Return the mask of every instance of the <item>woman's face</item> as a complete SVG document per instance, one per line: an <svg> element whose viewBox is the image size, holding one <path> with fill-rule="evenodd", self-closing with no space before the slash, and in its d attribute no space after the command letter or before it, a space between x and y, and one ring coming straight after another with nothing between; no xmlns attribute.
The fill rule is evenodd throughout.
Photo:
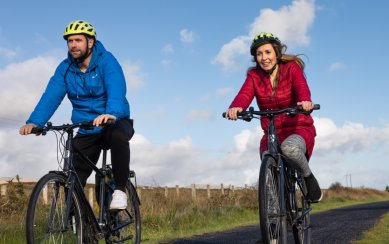
<svg viewBox="0 0 389 244"><path fill-rule="evenodd" d="M258 47L256 51L256 60L257 62L263 70L268 71L270 71L273 67L273 66L277 64L277 56L275 51L272 45L268 43Z"/></svg>

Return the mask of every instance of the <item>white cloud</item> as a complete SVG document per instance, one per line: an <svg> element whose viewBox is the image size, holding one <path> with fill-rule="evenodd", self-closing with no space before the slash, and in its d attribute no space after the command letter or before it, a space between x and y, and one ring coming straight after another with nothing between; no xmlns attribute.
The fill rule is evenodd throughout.
<svg viewBox="0 0 389 244"><path fill-rule="evenodd" d="M166 44L161 50L162 53L169 54L174 53L174 48L172 44Z"/></svg>
<svg viewBox="0 0 389 244"><path fill-rule="evenodd" d="M214 114L211 111L207 110L193 110L187 114L184 121L191 122L195 120L208 120L208 121L213 119L214 118Z"/></svg>
<svg viewBox="0 0 389 244"><path fill-rule="evenodd" d="M217 95L221 97L225 97L230 95L232 93L233 89L230 87L225 87L218 89L216 92Z"/></svg>
<svg viewBox="0 0 389 244"><path fill-rule="evenodd" d="M332 72L348 68L344 64L340 62L335 62L331 64L329 68L330 71Z"/></svg>
<svg viewBox="0 0 389 244"><path fill-rule="evenodd" d="M162 61L161 59L161 64L164 68L168 68L171 67L172 63L173 65L173 61L169 59L163 59Z"/></svg>
<svg viewBox="0 0 389 244"><path fill-rule="evenodd" d="M141 73L141 69L140 66L131 64L129 63L124 63L122 64L124 75L126 80L127 86L127 91L129 92L133 92L143 87L144 83L144 77L145 75Z"/></svg>
<svg viewBox="0 0 389 244"><path fill-rule="evenodd" d="M180 38L181 42L186 43L193 43L197 37L197 35L192 31L187 30L189 29L184 29L180 31Z"/></svg>
<svg viewBox="0 0 389 244"><path fill-rule="evenodd" d="M368 152L375 146L389 143L389 125L382 128L367 128L362 125L364 124L347 122L341 127L337 127L334 122L327 118L318 118L314 120L317 130L317 136L316 140L315 153L321 156L323 156L329 153L334 152L345 154L350 152L352 153L364 151Z"/></svg>
<svg viewBox="0 0 389 244"><path fill-rule="evenodd" d="M310 39L307 32L313 23L315 16L315 5L313 0L294 0L291 5L282 7L278 10L266 9L261 10L259 15L251 25L249 35L252 37L261 32L270 32L276 35L285 43L289 46L308 44Z"/></svg>
<svg viewBox="0 0 389 244"><path fill-rule="evenodd" d="M55 138L53 134L49 134L45 136L23 136L19 135L17 129L13 130L0 130L0 168L1 176L12 177L18 174L24 178L31 178L36 179L51 170L58 169L56 149L56 146L54 142Z"/></svg>
<svg viewBox="0 0 389 244"><path fill-rule="evenodd" d="M13 58L17 55L17 51L0 47L0 56L7 58Z"/></svg>
<svg viewBox="0 0 389 244"><path fill-rule="evenodd" d="M294 0L291 5L284 6L277 10L267 9L263 9L250 26L250 29L248 35L236 37L228 43L223 45L213 62L214 63L222 65L224 69L230 69L237 65L238 61L234 60L239 56L243 55L248 56L250 43L253 37L261 32L270 32L276 35L285 43L290 47L308 44L310 40L307 32L313 23L315 16L315 5L313 0Z"/></svg>
<svg viewBox="0 0 389 244"><path fill-rule="evenodd" d="M56 67L58 64L58 59L51 56L38 56L38 57L19 63L11 64L0 70L0 83L2 88L0 91L0 117L17 120L24 121L33 109L39 99Z"/></svg>
<svg viewBox="0 0 389 244"><path fill-rule="evenodd" d="M239 67L238 63L235 59L239 56L242 55L246 55L248 52L248 46L250 42L251 38L246 36L240 36L235 38L228 43L223 45L223 46L213 61L214 64L221 64L225 70L228 70L235 69Z"/></svg>

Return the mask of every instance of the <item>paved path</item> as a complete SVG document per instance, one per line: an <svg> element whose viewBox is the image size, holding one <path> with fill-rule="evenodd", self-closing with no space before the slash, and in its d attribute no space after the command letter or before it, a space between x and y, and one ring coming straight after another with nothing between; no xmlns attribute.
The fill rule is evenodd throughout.
<svg viewBox="0 0 389 244"><path fill-rule="evenodd" d="M334 244L348 244L352 241L360 239L363 232L372 228L382 215L389 212L389 201L383 202L364 204L341 208L314 214L311 217L313 243ZM259 224L255 226L251 226L238 228L227 231L201 235L196 237L176 240L169 244L244 244L249 243L251 244L260 243L261 238L259 228Z"/></svg>

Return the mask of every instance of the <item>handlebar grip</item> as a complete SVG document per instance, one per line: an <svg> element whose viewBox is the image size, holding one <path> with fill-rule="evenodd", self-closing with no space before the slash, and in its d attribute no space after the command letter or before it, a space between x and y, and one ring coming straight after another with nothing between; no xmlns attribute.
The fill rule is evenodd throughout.
<svg viewBox="0 0 389 244"><path fill-rule="evenodd" d="M320 104L314 104L313 110L320 110Z"/></svg>
<svg viewBox="0 0 389 244"><path fill-rule="evenodd" d="M112 124L116 123L114 122L116 121L112 119L108 119L107 121L102 123L100 126L106 126Z"/></svg>
<svg viewBox="0 0 389 244"><path fill-rule="evenodd" d="M40 127L34 127L33 129L32 127L31 133L34 134L42 134L44 131L44 129Z"/></svg>
<svg viewBox="0 0 389 244"><path fill-rule="evenodd" d="M226 118L226 112L223 112L222 115L223 118Z"/></svg>

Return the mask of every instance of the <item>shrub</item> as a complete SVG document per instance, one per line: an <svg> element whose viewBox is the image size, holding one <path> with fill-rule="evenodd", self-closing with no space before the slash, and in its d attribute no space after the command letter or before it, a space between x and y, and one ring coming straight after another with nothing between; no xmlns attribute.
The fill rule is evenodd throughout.
<svg viewBox="0 0 389 244"><path fill-rule="evenodd" d="M1 198L0 201L0 213L11 214L20 213L25 207L27 203L27 198L25 194L24 186L22 182L20 182L20 179L18 175L16 175L16 183L14 183L12 179L8 182L7 189L7 195L5 198Z"/></svg>

